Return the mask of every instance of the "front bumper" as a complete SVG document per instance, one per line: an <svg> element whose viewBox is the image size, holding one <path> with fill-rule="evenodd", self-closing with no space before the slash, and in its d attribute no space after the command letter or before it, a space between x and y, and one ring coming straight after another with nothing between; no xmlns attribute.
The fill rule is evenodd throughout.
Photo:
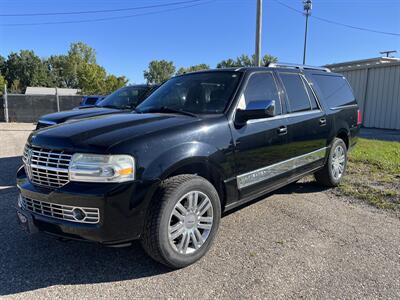
<svg viewBox="0 0 400 300"><path fill-rule="evenodd" d="M75 222L46 215L19 207L17 209L32 218L32 225L39 231L64 238L97 242L112 245L121 244L139 238L142 232L143 227L148 205L158 185L158 181L148 182L134 182L118 184L85 183L71 182L60 188L54 189L33 185L27 178L24 168L21 168L17 173L17 185L22 197L31 199L56 206L85 207L98 208L100 217L98 223L92 224Z"/></svg>

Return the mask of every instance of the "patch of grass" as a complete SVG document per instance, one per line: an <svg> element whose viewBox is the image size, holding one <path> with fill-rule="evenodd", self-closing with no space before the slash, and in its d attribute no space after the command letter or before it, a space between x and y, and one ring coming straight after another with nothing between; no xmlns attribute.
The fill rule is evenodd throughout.
<svg viewBox="0 0 400 300"><path fill-rule="evenodd" d="M364 139L360 139L355 149L349 153L349 159L347 171L347 176L345 176L342 183L339 187L340 193L360 199L376 207L384 209L400 210L400 143Z"/></svg>
<svg viewBox="0 0 400 300"><path fill-rule="evenodd" d="M394 174L400 175L400 142L393 142L373 140L363 139L360 138L357 145L354 150L350 152L349 157L352 162L360 162L365 163L371 165L377 169L374 171L379 171L388 172Z"/></svg>

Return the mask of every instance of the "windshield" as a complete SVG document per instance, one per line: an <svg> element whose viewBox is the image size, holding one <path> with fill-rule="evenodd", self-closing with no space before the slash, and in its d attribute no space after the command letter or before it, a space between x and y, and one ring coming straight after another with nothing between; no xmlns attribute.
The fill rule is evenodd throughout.
<svg viewBox="0 0 400 300"><path fill-rule="evenodd" d="M183 111L198 114L215 114L222 113L228 104L239 82L240 76L237 72L227 71L219 72L206 72L189 74L172 78L161 86L141 104L137 107L137 111L142 113L172 110Z"/></svg>
<svg viewBox="0 0 400 300"><path fill-rule="evenodd" d="M145 87L130 86L119 89L105 98L97 104L97 106L124 109L129 108L133 109L146 98L149 88Z"/></svg>

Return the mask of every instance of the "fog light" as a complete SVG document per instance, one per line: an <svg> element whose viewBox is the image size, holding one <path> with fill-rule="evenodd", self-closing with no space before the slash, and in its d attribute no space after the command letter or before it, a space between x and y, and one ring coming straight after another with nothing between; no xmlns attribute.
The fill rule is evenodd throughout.
<svg viewBox="0 0 400 300"><path fill-rule="evenodd" d="M86 216L85 212L82 209L78 208L74 208L72 212L73 214L74 219L76 219L78 221L82 221Z"/></svg>

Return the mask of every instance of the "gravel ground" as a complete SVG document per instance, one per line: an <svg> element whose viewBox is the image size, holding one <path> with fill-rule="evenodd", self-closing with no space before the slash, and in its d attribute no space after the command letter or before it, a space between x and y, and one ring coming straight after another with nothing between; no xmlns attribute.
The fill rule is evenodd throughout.
<svg viewBox="0 0 400 300"><path fill-rule="evenodd" d="M41 235L29 236L18 228L13 208L18 193L14 185L15 170L20 164L19 152L2 154L0 158L0 241L0 295L11 299L75 298L79 299L110 298L290 298L400 298L400 220L388 213L336 196L312 183L299 183L291 185L225 216L222 220L219 234L213 247L206 257L196 264L178 271L171 271L155 263L146 256L137 243L128 248L105 248L94 244L71 242L61 242ZM11 137L15 140L15 135L2 131L0 126L1 148ZM26 130L25 137L20 137L20 145L30 131ZM16 150L22 147L13 145Z"/></svg>

